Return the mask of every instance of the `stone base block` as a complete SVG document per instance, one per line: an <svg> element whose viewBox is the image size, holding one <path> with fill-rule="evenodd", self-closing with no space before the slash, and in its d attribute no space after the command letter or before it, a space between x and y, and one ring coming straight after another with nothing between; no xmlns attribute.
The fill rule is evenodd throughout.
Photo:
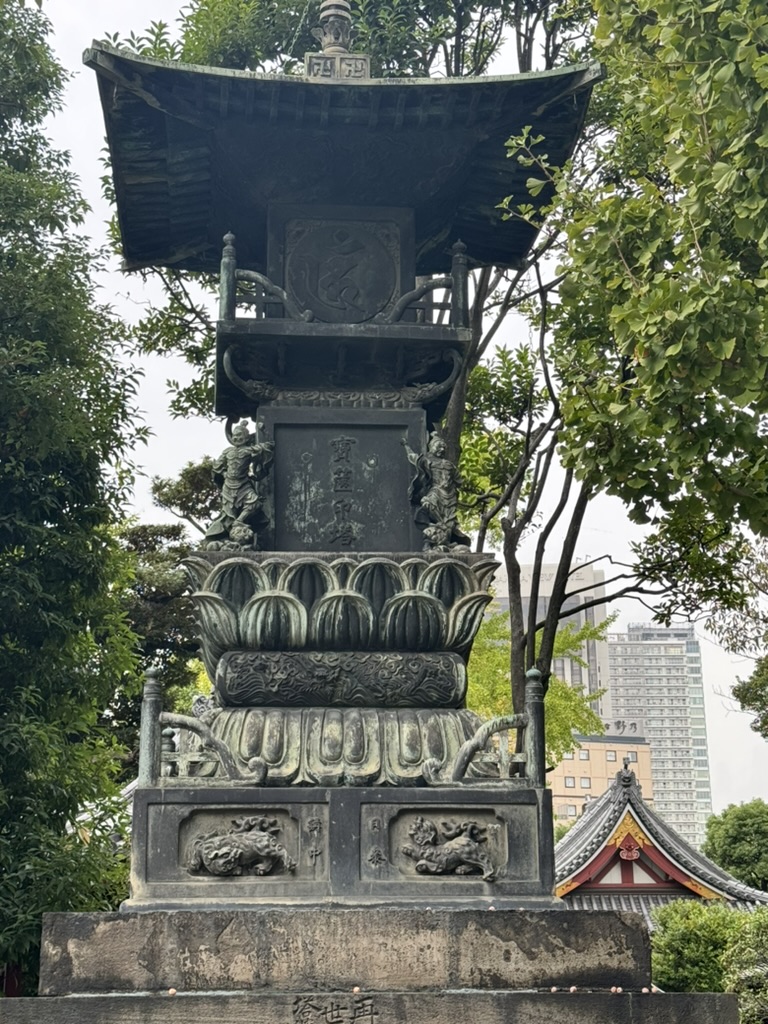
<svg viewBox="0 0 768 1024"><path fill-rule="evenodd" d="M360 986L360 992L230 994L199 995L183 993L136 996L99 996L11 999L1 1001L0 1020L5 1024L188 1024L191 1020L199 1024L463 1024L468 1021L481 1021L485 1024L677 1024L738 1024L736 996L705 994L576 993L450 992L433 994L400 992L377 993Z"/></svg>
<svg viewBox="0 0 768 1024"><path fill-rule="evenodd" d="M625 913L475 911L360 910L180 912L49 914L44 917L40 988L41 996L115 992L204 991L319 991L385 990L532 989L569 986L638 989L650 984L650 946L640 915Z"/></svg>
<svg viewBox="0 0 768 1024"><path fill-rule="evenodd" d="M551 794L548 790L467 785L426 788L276 788L170 787L139 789L134 795L131 910L254 905L357 905L512 909L553 906Z"/></svg>

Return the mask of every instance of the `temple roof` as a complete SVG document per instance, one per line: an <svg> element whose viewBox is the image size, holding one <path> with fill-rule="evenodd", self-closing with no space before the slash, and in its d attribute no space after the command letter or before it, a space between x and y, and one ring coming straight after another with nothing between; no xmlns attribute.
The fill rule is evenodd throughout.
<svg viewBox="0 0 768 1024"><path fill-rule="evenodd" d="M593 85L603 76L600 64L586 63L552 71L501 77L438 79L322 80L198 66L135 56L103 43L94 43L83 59L97 73L111 157L126 268L160 265L209 270L218 268L223 233L231 230L237 235L239 264L263 270L266 264L266 208L269 203L347 204L415 208L417 274L442 273L449 269L451 244L461 238L474 264L519 265L535 240L536 229L515 220L504 221L497 205L507 196L538 206L548 198L546 189L535 199L528 194L525 181L536 172L506 157L505 141L528 126L546 139L541 149L557 167L569 158L582 126Z"/></svg>
<svg viewBox="0 0 768 1024"><path fill-rule="evenodd" d="M556 893L575 909L634 909L644 913L650 924L650 911L667 902L682 898L722 899L741 909L749 909L759 904L768 904L768 894L740 882L686 842L644 802L635 774L626 767L616 774L616 780L600 798L588 804L582 816L555 847ZM639 862L641 857L650 870L641 870L640 883L596 884L602 875L604 883L611 866L611 856L622 857L621 846L629 846L623 852L625 860Z"/></svg>

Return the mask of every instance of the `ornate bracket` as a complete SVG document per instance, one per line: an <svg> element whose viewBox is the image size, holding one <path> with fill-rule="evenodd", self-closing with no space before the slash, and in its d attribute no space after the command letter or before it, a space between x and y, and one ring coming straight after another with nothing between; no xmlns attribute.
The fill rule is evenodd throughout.
<svg viewBox="0 0 768 1024"><path fill-rule="evenodd" d="M260 758L251 758L248 762L248 771L245 772L239 769L229 749L224 742L214 736L209 726L200 720L189 716L165 712L159 714L159 724L187 730L199 736L203 750L209 750L217 756L228 779L250 785L260 785L264 783L267 773L267 764ZM168 760L174 760L178 755L172 753L167 755Z"/></svg>
<svg viewBox="0 0 768 1024"><path fill-rule="evenodd" d="M482 724L471 738L462 745L452 765L447 768L445 764L434 758L425 761L421 771L428 784L435 785L467 781L466 773L475 755L483 750L491 736L514 729L525 729L530 722L527 714L519 714L494 718ZM524 764L526 760L525 754L512 756L511 760ZM502 777L498 780L493 779L485 780L495 783L509 781Z"/></svg>
<svg viewBox="0 0 768 1024"><path fill-rule="evenodd" d="M304 310L295 303L285 290L275 284L267 277L255 271L247 270L235 270L235 281L246 281L258 284L267 295L281 302L286 312L291 319L310 323L314 318L314 313L310 310ZM238 297L236 301L246 305L259 303L260 299L253 295L247 294Z"/></svg>
<svg viewBox="0 0 768 1024"><path fill-rule="evenodd" d="M450 780L454 782L462 781L475 754L484 748L489 738L493 735L515 729L525 729L529 722L529 717L525 714L503 716L495 718L483 724L469 740L464 743L456 757L450 775Z"/></svg>
<svg viewBox="0 0 768 1024"><path fill-rule="evenodd" d="M380 314L374 318L374 323L395 323L399 322L407 309L429 292L441 289L451 289L453 285L453 277L446 276L434 278L413 290L402 295L396 304L388 315Z"/></svg>
<svg viewBox="0 0 768 1024"><path fill-rule="evenodd" d="M162 688L159 669L151 668L146 672L141 714L139 764L138 781L140 786L154 786L160 782L164 765L169 766L180 761L183 756L170 749L169 737L163 737L163 727L185 729L196 734L201 739L203 750L209 750L217 756L228 779L248 785L261 785L266 779L267 765L261 758L252 758L248 763L248 772L239 769L230 751L223 742L214 736L208 725L196 718L162 711Z"/></svg>
<svg viewBox="0 0 768 1024"><path fill-rule="evenodd" d="M527 672L525 713L498 717L482 724L471 738L464 743L450 767L434 758L425 761L422 767L422 774L429 785L440 785L471 782L466 777L466 773L475 755L483 749L492 735L514 729L523 730L523 752L500 757L500 778L481 779L483 784L498 785L523 784L536 787L543 787L545 770L544 757L544 729L543 688L541 674L536 668ZM515 779L504 777L503 766L505 761L521 765L523 775Z"/></svg>
<svg viewBox="0 0 768 1024"><path fill-rule="evenodd" d="M235 321L237 303L248 305L259 305L262 300L254 294L237 295L237 282L251 282L261 287L267 296L281 303L287 315L292 319L310 323L314 318L314 314L309 310L305 310L298 306L284 289L275 284L267 277L255 271L238 269L237 264L234 233L229 232L223 237L224 244L220 269L219 317L222 321Z"/></svg>
<svg viewBox="0 0 768 1024"><path fill-rule="evenodd" d="M465 244L459 240L451 248L452 259L450 276L435 277L402 296L388 315L380 314L374 318L374 322L383 323L398 323L406 310L430 292L440 289L445 289L451 291L450 314L450 322L453 327L469 327L468 276L468 263Z"/></svg>
<svg viewBox="0 0 768 1024"><path fill-rule="evenodd" d="M387 407L395 408L430 403L451 389L461 370L462 361L460 353L454 349L447 350L443 358L452 364L449 374L443 381L412 383L401 388L360 390L304 388L282 389L267 380L242 378L234 366L234 355L238 345L230 345L224 352L222 363L227 379L252 401L291 404L314 403L321 397L342 407L369 407L375 403Z"/></svg>
<svg viewBox="0 0 768 1024"><path fill-rule="evenodd" d="M220 270L219 318L223 321L235 321L237 304L258 306L263 304L263 298L253 293L237 294L238 282L248 282L258 285L268 298L280 303L290 319L306 323L314 320L314 313L299 306L285 290L257 271L238 269L234 234L229 232L225 235ZM436 277L402 296L388 315L380 314L373 319L372 323L395 324L399 322L407 309L428 293L440 289L451 291L450 312L451 327L469 327L468 276L468 263L465 244L458 240L451 248L452 259L450 276ZM358 55L317 56L321 62L353 61L358 62L368 60ZM353 74L344 77L359 77Z"/></svg>

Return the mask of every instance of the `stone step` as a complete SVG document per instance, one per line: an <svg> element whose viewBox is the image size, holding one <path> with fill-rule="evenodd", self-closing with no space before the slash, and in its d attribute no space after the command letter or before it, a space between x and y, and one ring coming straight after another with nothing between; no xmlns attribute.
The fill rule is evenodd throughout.
<svg viewBox="0 0 768 1024"><path fill-rule="evenodd" d="M222 994L162 993L137 996L126 995L7 999L0 1001L1 1024L189 1024L190 1020L198 1024L463 1024L479 1020L486 1024L689 1024L738 1024L736 996L708 994L659 994L595 992L534 993L501 991L379 992L345 990Z"/></svg>

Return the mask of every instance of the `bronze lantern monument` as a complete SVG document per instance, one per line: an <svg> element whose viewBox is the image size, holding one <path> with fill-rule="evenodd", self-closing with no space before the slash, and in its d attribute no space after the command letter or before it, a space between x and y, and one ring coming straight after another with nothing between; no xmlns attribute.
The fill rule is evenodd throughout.
<svg viewBox="0 0 768 1024"><path fill-rule="evenodd" d="M524 713L494 725L523 732L522 752L512 755L464 705L467 657L488 602L494 558L472 552L457 520L457 474L437 429L469 344L468 268L488 264L516 266L535 238L531 227L504 221L497 206L506 193L524 188L525 170L506 158L505 140L528 125L547 137L550 159L561 164L573 149L600 66L589 64L543 74L456 80L373 80L366 57L349 51L350 15L346 0L325 0L317 32L323 51L307 55L304 77L263 75L142 60L101 44L84 58L97 74L107 128L126 264L220 271L214 411L226 420L227 446L214 464L222 505L199 550L184 563L193 583L203 657L215 699L198 721L160 713L160 679L147 683L139 786L135 795L131 909L266 904L487 907L553 906L551 808L544 783L542 690L534 672Z"/></svg>

